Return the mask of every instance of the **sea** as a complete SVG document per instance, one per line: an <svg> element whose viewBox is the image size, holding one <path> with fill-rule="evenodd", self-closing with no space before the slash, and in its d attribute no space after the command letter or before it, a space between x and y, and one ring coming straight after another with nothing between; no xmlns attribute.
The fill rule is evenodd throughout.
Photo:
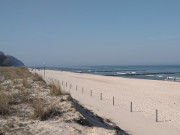
<svg viewBox="0 0 180 135"><path fill-rule="evenodd" d="M180 82L180 65L156 65L146 66L148 65L142 66L143 65L139 66L139 65L137 66L80 66L62 67L46 67L46 69L58 70L63 71L68 71L78 73L96 74L97 75L110 76L126 78L136 78L141 79L160 80L166 80Z"/></svg>

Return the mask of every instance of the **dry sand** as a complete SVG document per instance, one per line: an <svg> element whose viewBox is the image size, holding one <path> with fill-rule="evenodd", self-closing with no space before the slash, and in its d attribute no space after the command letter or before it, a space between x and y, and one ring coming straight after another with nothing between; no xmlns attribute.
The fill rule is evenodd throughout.
<svg viewBox="0 0 180 135"><path fill-rule="evenodd" d="M180 83L176 82L162 81L153 80L135 79L131 79L115 77L103 76L87 74L66 72L60 71L46 70L46 74L45 78L47 82L53 80L60 83L63 90L70 92L73 98L80 102L84 106L91 110L96 114L109 119L116 123L120 128L124 130L133 135L180 135ZM156 118L155 110L158 109L158 122L155 122ZM130 112L130 105L131 101L133 104L133 112ZM39 71L35 70L44 77L44 70ZM115 98L115 104L113 107L113 95ZM102 100L100 100L100 93L102 93ZM92 89L92 97L90 91ZM67 87L65 86L67 81ZM77 90L75 89L77 85Z"/></svg>

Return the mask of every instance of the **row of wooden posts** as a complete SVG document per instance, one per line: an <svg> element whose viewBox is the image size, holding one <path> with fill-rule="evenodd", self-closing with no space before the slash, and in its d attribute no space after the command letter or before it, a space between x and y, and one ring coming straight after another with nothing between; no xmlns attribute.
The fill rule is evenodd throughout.
<svg viewBox="0 0 180 135"><path fill-rule="evenodd" d="M155 112L155 121L158 122L158 109L156 109ZM130 102L130 112L133 112L133 102ZM115 98L113 95L112 101L113 107L115 104ZM104 94L100 93L100 100L103 100L103 95ZM55 79L56 80L48 78L49 79L52 81L54 81L59 82L59 85L60 83L59 80ZM69 85L70 90L69 88L69 94L70 92L71 87L72 89L72 84ZM90 96L93 96L92 90L90 90ZM68 87L68 83L66 81L65 86ZM76 84L76 92L78 90L78 86ZM84 92L84 88L82 88L82 95ZM63 87L64 83L62 80L62 85Z"/></svg>

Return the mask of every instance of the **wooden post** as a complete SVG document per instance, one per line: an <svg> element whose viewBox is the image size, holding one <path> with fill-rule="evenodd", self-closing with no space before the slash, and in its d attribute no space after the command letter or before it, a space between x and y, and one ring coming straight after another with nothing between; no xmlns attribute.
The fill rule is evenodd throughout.
<svg viewBox="0 0 180 135"><path fill-rule="evenodd" d="M100 93L100 100L102 100L102 93Z"/></svg>
<svg viewBox="0 0 180 135"><path fill-rule="evenodd" d="M132 103L131 101L130 108L130 112L132 112Z"/></svg>
<svg viewBox="0 0 180 135"><path fill-rule="evenodd" d="M158 110L156 108L156 122L158 122Z"/></svg>
<svg viewBox="0 0 180 135"><path fill-rule="evenodd" d="M90 94L92 97L92 91L91 89Z"/></svg>
<svg viewBox="0 0 180 135"><path fill-rule="evenodd" d="M67 81L66 83L66 88L67 86Z"/></svg>
<svg viewBox="0 0 180 135"><path fill-rule="evenodd" d="M63 82L62 80L62 84L63 86Z"/></svg>
<svg viewBox="0 0 180 135"><path fill-rule="evenodd" d="M76 86L76 92L77 90L77 84Z"/></svg>
<svg viewBox="0 0 180 135"><path fill-rule="evenodd" d="M84 91L82 87L82 89L82 94Z"/></svg>
<svg viewBox="0 0 180 135"><path fill-rule="evenodd" d="M115 104L114 99L114 95L113 98L113 106Z"/></svg>

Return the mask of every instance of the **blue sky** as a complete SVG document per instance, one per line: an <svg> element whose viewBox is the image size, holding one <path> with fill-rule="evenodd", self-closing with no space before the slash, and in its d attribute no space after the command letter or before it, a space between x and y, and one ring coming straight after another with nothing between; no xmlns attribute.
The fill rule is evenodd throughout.
<svg viewBox="0 0 180 135"><path fill-rule="evenodd" d="M7 54L12 55L20 59L27 65L41 65L45 63L50 66L61 65L61 66L78 65L133 65L180 64L180 19L179 15L180 11L180 0L140 0L142 1L136 0L0 0L0 50Z"/></svg>

